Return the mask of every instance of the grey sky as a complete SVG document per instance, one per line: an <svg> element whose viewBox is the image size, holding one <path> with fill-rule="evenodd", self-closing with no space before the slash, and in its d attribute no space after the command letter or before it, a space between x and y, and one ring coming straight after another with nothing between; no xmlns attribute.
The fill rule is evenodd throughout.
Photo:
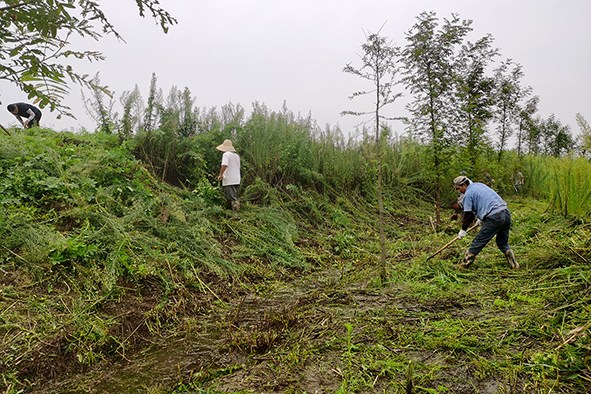
<svg viewBox="0 0 591 394"><path fill-rule="evenodd" d="M266 104L270 110L279 111L285 101L288 109L306 116L309 112L321 127L340 125L343 132L350 133L361 118L339 115L342 110L366 111L372 102L361 99L350 101L347 97L355 91L370 89L366 82L341 70L349 61L358 66L360 46L365 40L364 32L376 32L384 25L381 34L390 38L395 45L405 46L404 33L410 29L421 11L435 11L441 19L457 12L462 19L473 19L471 40L490 33L501 52L498 62L509 57L523 66L525 86L531 86L540 99L539 114L545 118L552 113L564 124L570 125L574 135L579 133L574 117L579 112L591 123L591 22L591 0L500 0L490 1L468 0L231 0L200 1L192 0L161 0L162 4L179 22L165 35L151 18L140 19L133 1L105 0L101 2L107 16L128 43L122 43L109 36L99 42L85 40L76 44L78 49L93 49L103 52L107 61L92 63L74 61L77 70L93 75L100 70L101 81L114 91L120 113L119 96L137 84L145 100L153 71L166 98L172 86L190 89L198 107L219 107L230 102L241 105L248 111L254 101ZM84 127L93 131L95 127L80 104L80 88L74 86L66 102L79 118L56 120L54 114L44 111L43 124L57 130ZM1 81L2 103L26 101L27 96ZM388 116L405 116L404 99L386 109ZM14 118L4 109L0 118L2 124L15 124ZM402 126L393 122L394 131L402 132Z"/></svg>

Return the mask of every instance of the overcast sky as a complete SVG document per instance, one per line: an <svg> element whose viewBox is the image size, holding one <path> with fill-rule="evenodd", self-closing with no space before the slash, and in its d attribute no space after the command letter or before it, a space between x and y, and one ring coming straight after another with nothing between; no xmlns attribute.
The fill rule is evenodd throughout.
<svg viewBox="0 0 591 394"><path fill-rule="evenodd" d="M545 118L554 113L561 122L570 126L574 135L580 133L574 117L579 112L591 123L591 0L583 0L239 0L163 0L159 2L179 21L165 35L151 18L140 19L134 1L106 0L100 2L107 17L125 39L126 44L108 36L97 42L91 39L77 40L76 49L99 50L106 56L106 61L91 63L76 60L71 64L80 71L92 75L100 71L101 82L109 86L117 100L116 110L120 112L119 96L137 84L145 101L149 88L152 73L156 73L158 86L166 97L172 86L189 88L199 107L219 107L230 102L242 105L248 112L255 101L266 104L270 110L280 111L284 101L290 111L306 116L310 113L321 127L338 125L347 134L363 119L339 114L345 110L365 111L369 109L365 101L347 99L353 92L372 88L365 81L341 71L346 64L360 65L359 54L366 32L376 32L383 26L381 33L398 46L406 45L404 33L410 29L422 11L435 11L439 18L450 18L452 13L473 21L472 41L490 33L501 53L496 63L509 57L524 67L523 86L532 86L534 95L540 96L539 115ZM83 126L92 131L96 126L86 115L81 103L80 87L72 86L72 91L65 104L71 107L78 119L58 119L45 108L42 123L57 130L78 129ZM4 109L0 114L0 124L17 124L4 106L10 102L27 101L25 94L0 80L1 97ZM384 110L387 116L406 116L403 99ZM401 134L404 126L392 122L393 129Z"/></svg>

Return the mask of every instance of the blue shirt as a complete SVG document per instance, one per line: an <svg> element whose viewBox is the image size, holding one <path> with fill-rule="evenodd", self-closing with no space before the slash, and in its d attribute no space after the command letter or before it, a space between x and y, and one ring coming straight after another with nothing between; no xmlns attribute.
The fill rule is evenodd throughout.
<svg viewBox="0 0 591 394"><path fill-rule="evenodd" d="M507 204L495 191L484 184L476 182L471 184L467 187L463 201L464 207L464 212L474 212L477 218L482 219L491 214L497 213L507 209Z"/></svg>

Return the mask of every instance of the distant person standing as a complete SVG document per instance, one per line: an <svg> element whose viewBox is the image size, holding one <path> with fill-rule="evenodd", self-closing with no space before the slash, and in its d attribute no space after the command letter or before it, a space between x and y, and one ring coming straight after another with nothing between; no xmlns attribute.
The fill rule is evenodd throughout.
<svg viewBox="0 0 591 394"><path fill-rule="evenodd" d="M238 210L240 205L237 196L237 189L241 182L240 165L240 158L232 144L232 140L226 139L221 145L217 146L217 150L224 152L222 159L221 167L218 180L222 180L222 184L224 191L224 195L227 201L230 203L232 210Z"/></svg>
<svg viewBox="0 0 591 394"><path fill-rule="evenodd" d="M32 105L24 103L14 103L7 106L8 111L12 113L23 126L24 128L28 129L39 125L42 115L41 111L39 109ZM23 117L25 119L23 122Z"/></svg>
<svg viewBox="0 0 591 394"><path fill-rule="evenodd" d="M516 171L510 178L514 185L514 189L517 194L521 194L521 189L524 184L524 177L522 173L520 171L516 170Z"/></svg>

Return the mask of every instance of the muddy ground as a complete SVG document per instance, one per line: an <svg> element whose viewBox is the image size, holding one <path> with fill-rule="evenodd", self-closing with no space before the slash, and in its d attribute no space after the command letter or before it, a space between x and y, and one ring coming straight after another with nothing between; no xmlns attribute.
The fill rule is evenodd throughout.
<svg viewBox="0 0 591 394"><path fill-rule="evenodd" d="M127 349L125 356L102 361L84 370L70 369L52 379L40 379L30 393L164 393L199 392L258 393L332 393L336 392L383 393L447 392L456 393L509 393L533 387L526 376L498 366L515 362L519 355L538 346L536 340L520 330L514 316L506 310L493 307L491 300L507 298L502 289L488 289L483 293L418 293L400 283L380 288L356 281L355 268L343 269L319 273L256 291L228 292L225 297L209 295L212 301L207 309L202 307L193 315L187 314L182 332L160 338L146 337Z"/></svg>

